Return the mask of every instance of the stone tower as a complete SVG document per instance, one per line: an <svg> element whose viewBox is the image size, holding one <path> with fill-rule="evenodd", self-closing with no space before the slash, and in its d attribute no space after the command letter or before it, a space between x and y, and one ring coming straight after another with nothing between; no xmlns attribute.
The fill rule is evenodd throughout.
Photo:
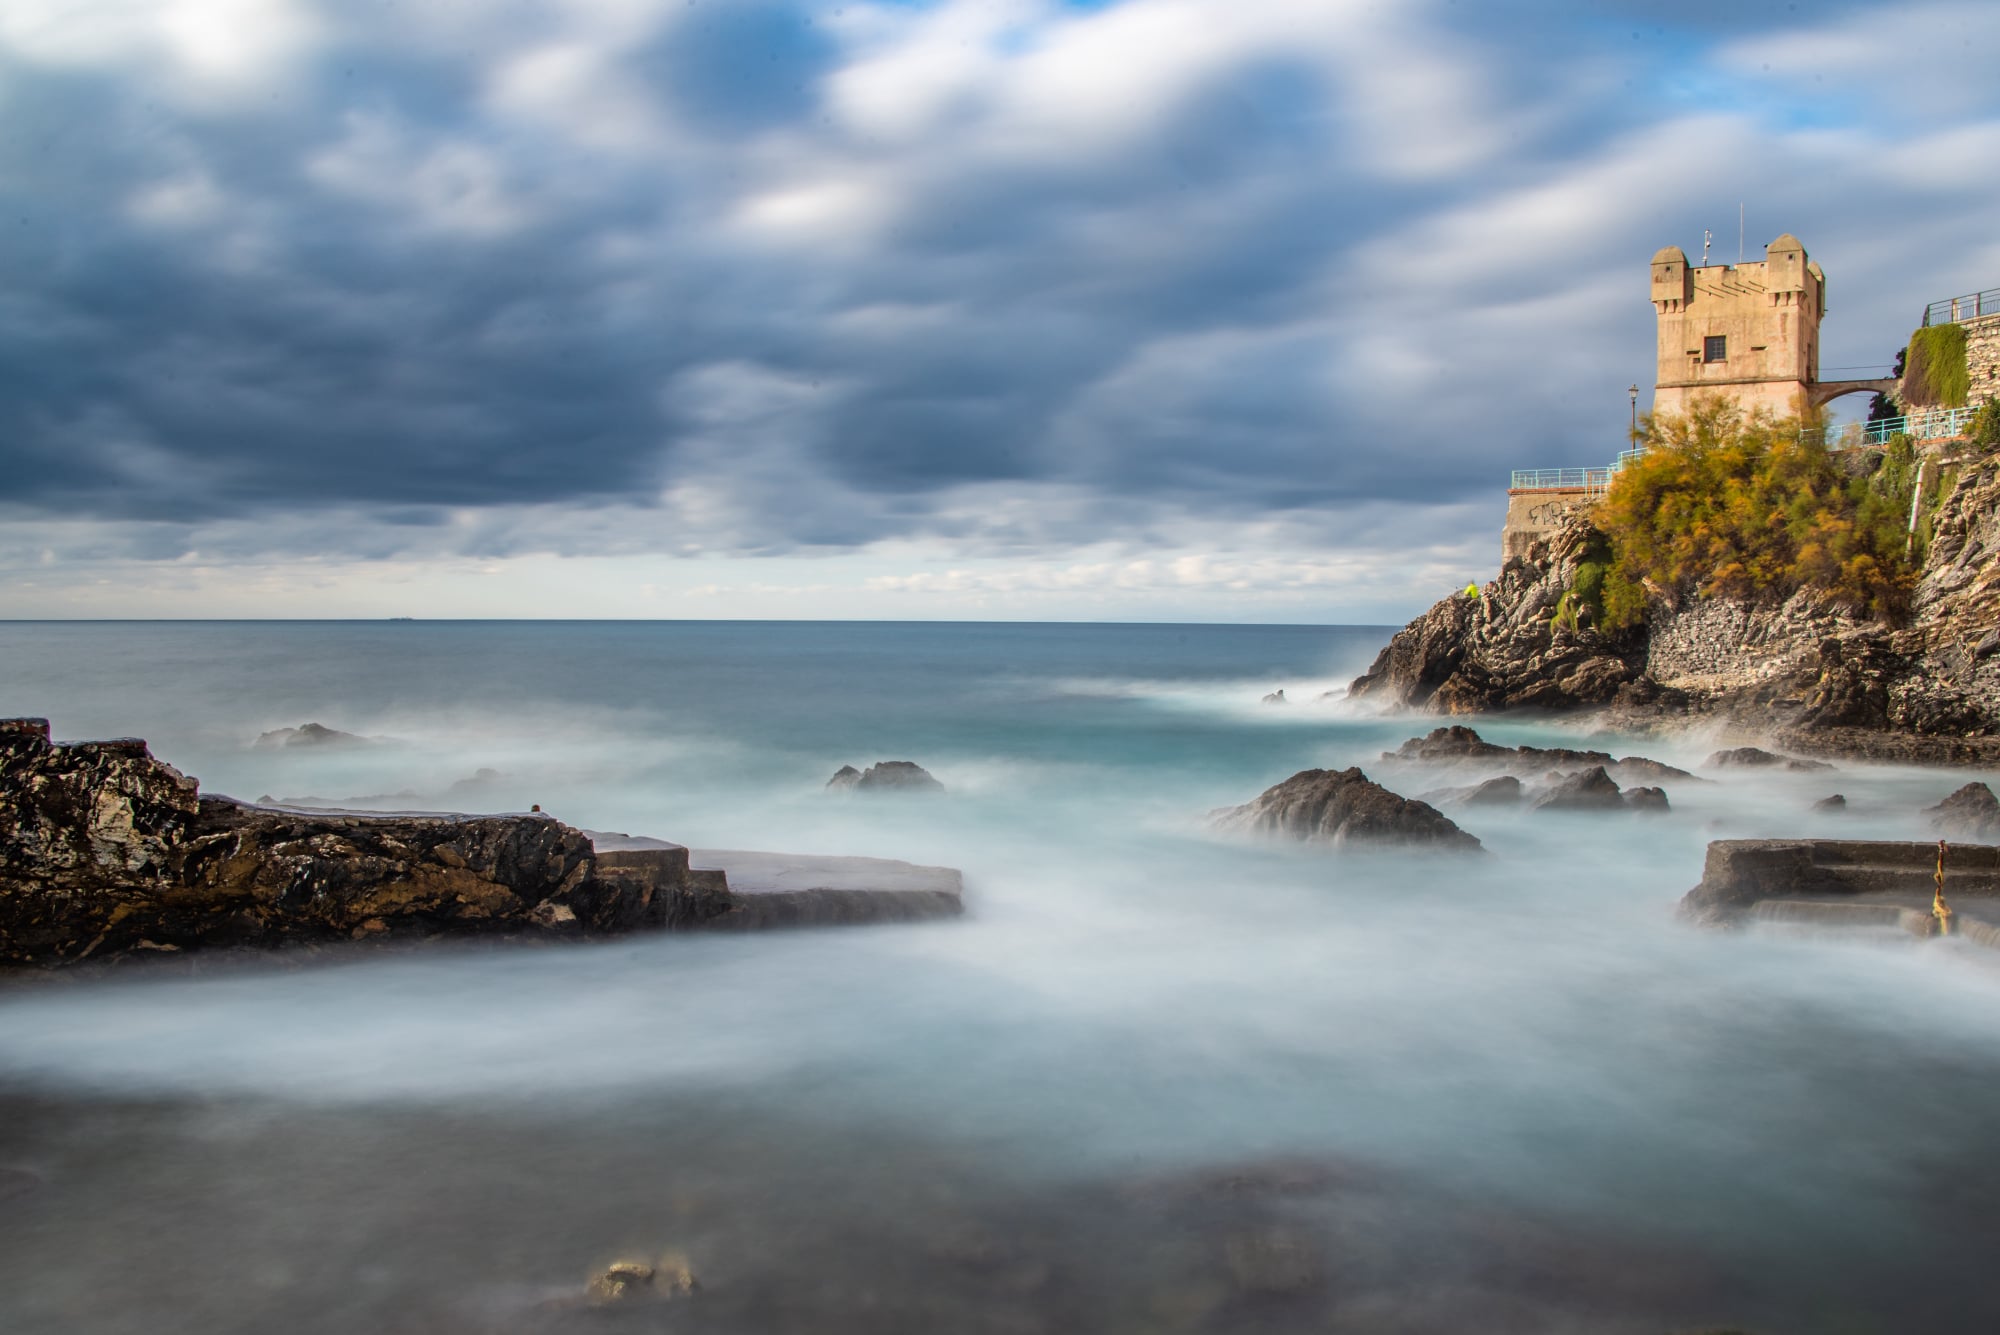
<svg viewBox="0 0 2000 1335"><path fill-rule="evenodd" d="M1819 326L1825 311L1825 276L1798 239L1787 232L1770 243L1761 262L1691 267L1681 248L1669 246L1656 253L1651 262L1651 296L1657 315L1657 368L1653 411L1683 412L1692 393L1709 392L1734 397L1747 410L1763 405L1781 416L1861 388L1858 381L1822 386L1819 377Z"/></svg>

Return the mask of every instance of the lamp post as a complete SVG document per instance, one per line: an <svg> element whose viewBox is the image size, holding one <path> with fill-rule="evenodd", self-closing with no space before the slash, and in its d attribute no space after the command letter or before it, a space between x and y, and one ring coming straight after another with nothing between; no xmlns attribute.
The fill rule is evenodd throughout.
<svg viewBox="0 0 2000 1335"><path fill-rule="evenodd" d="M1636 404L1638 393L1638 388L1635 382L1627 388L1631 407L1631 437L1636 441Z"/></svg>

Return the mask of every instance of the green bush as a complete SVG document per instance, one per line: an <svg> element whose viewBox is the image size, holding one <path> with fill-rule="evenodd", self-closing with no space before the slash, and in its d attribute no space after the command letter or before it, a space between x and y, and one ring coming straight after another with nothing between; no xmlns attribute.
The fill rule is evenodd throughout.
<svg viewBox="0 0 2000 1335"><path fill-rule="evenodd" d="M1816 587L1856 609L1893 617L1905 610L1915 579L1905 531L1916 466L1906 441L1873 478L1848 480L1825 449L1821 423L1759 411L1747 416L1728 398L1697 397L1685 415L1647 417L1641 432L1648 451L1619 472L1595 516L1613 555L1600 583L1601 625L1612 630L1644 620L1647 585L1673 595L1720 595L1755 601L1780 601L1802 587Z"/></svg>
<svg viewBox="0 0 2000 1335"><path fill-rule="evenodd" d="M1964 326L1956 323L1921 328L1914 332L1908 348L1902 390L1903 401L1913 408L1965 406L1970 389L1970 375L1967 354L1967 335Z"/></svg>
<svg viewBox="0 0 2000 1335"><path fill-rule="evenodd" d="M1967 435L1973 445L1987 449L2000 448L2000 399L1989 398L1969 425Z"/></svg>

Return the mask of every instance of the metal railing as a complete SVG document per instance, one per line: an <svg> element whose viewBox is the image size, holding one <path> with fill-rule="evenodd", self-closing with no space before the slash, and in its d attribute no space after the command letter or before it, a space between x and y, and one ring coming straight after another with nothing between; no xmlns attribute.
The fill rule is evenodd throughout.
<svg viewBox="0 0 2000 1335"><path fill-rule="evenodd" d="M1927 306L1923 321L1924 327L1993 315L2000 315L2000 287L1934 302Z"/></svg>
<svg viewBox="0 0 2000 1335"><path fill-rule="evenodd" d="M1864 444L1883 445L1899 433L1921 441L1948 439L1964 435L1974 415L1980 410L1976 407L1930 409L1898 417L1883 419L1866 423L1862 437ZM1995 313L2000 313L2000 307L1995 307Z"/></svg>
<svg viewBox="0 0 2000 1335"><path fill-rule="evenodd" d="M1616 468L1604 467L1600 468L1571 468L1512 470L1510 490L1580 489L1598 495L1608 488Z"/></svg>

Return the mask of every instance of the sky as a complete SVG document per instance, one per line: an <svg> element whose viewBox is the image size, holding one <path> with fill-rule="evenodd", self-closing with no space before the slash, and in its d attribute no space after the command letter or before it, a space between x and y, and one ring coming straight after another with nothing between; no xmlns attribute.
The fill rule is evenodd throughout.
<svg viewBox="0 0 2000 1335"><path fill-rule="evenodd" d="M1931 300L2000 285L2000 83L1981 74L2000 47L2000 4L1350 2L1346 0L833 0L6 0L0 28L0 617L702 617L1397 622L1497 565L1509 469L1604 464L1625 444L1631 382L1649 392L1654 340L1646 262L1664 244L1735 260L1741 206L1745 259L1792 231L1829 275L1822 376L1878 375Z"/></svg>

